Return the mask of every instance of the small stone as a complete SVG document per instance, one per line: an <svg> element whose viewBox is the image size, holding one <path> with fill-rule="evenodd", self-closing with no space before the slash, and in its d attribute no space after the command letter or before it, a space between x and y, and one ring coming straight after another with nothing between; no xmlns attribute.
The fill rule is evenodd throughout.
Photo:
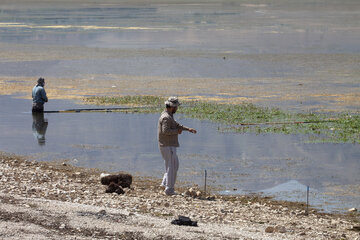
<svg viewBox="0 0 360 240"><path fill-rule="evenodd" d="M66 227L65 224L61 224L59 227L59 229L64 229Z"/></svg>
<svg viewBox="0 0 360 240"><path fill-rule="evenodd" d="M104 177L111 175L106 173L101 173L100 175L100 179Z"/></svg>
<svg viewBox="0 0 360 240"><path fill-rule="evenodd" d="M286 232L286 228L283 226L276 226L275 229L275 231L281 233L285 233Z"/></svg>
<svg viewBox="0 0 360 240"><path fill-rule="evenodd" d="M357 212L357 209L355 208L351 208L347 210L350 212Z"/></svg>
<svg viewBox="0 0 360 240"><path fill-rule="evenodd" d="M64 161L62 164L63 166L67 166L67 165Z"/></svg>
<svg viewBox="0 0 360 240"><path fill-rule="evenodd" d="M306 234L307 233L303 232L298 235L300 236L305 236Z"/></svg>
<svg viewBox="0 0 360 240"><path fill-rule="evenodd" d="M208 199L206 200L213 201L215 200L215 196L210 196L206 198ZM234 210L239 212L241 211L238 210Z"/></svg>
<svg viewBox="0 0 360 240"><path fill-rule="evenodd" d="M266 228L265 231L267 233L273 233L275 231L274 227L273 227L270 226Z"/></svg>
<svg viewBox="0 0 360 240"><path fill-rule="evenodd" d="M351 230L360 232L360 225L356 226L352 226Z"/></svg>
<svg viewBox="0 0 360 240"><path fill-rule="evenodd" d="M189 191L191 197L196 197L197 195L196 191L192 188L190 188Z"/></svg>
<svg viewBox="0 0 360 240"><path fill-rule="evenodd" d="M106 211L105 210L101 210L97 213L100 215L106 215Z"/></svg>
<svg viewBox="0 0 360 240"><path fill-rule="evenodd" d="M202 196L202 192L201 191L197 191L196 193L196 197L201 197Z"/></svg>
<svg viewBox="0 0 360 240"><path fill-rule="evenodd" d="M332 219L330 222L331 225L335 225L339 224L339 221L337 220Z"/></svg>
<svg viewBox="0 0 360 240"><path fill-rule="evenodd" d="M170 205L167 201L164 205L165 207L169 207Z"/></svg>
<svg viewBox="0 0 360 240"><path fill-rule="evenodd" d="M196 197L196 191L192 188L189 189L184 192L184 195L191 197Z"/></svg>
<svg viewBox="0 0 360 240"><path fill-rule="evenodd" d="M75 175L81 175L81 172L75 172Z"/></svg>

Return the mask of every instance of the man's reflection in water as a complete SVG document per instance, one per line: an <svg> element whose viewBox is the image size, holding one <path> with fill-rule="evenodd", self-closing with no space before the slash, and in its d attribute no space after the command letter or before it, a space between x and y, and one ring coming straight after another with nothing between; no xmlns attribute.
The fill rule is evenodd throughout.
<svg viewBox="0 0 360 240"><path fill-rule="evenodd" d="M38 140L38 144L41 146L45 145L45 136L48 124L48 123L47 119L44 119L44 113L42 112L36 112L32 113L33 120L32 129L34 137Z"/></svg>

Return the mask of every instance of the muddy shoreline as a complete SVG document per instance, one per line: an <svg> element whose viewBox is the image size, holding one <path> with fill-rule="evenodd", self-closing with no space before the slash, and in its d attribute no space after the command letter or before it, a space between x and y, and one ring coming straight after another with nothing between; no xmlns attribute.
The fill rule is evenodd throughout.
<svg viewBox="0 0 360 240"><path fill-rule="evenodd" d="M360 237L358 229L360 217L357 212L342 214L324 214L311 209L309 215L305 215L305 204L273 200L256 196L227 196L215 195L215 201L202 200L180 195L171 197L165 196L159 186L160 180L146 177L135 177L132 187L123 195L105 193L105 186L101 185L99 178L100 170L95 169L75 167L64 163L28 161L25 156L18 156L1 152L0 157L1 184L0 189L1 210L0 221L1 229L0 236L8 239L29 238L34 236L38 239L46 239L51 233L66 239L105 239L110 238L135 239L203 239L207 238L218 239L284 239L356 239ZM199 228L173 226L169 223L179 215L188 216L199 223ZM273 227L275 232L269 233L264 231L269 227ZM179 192L186 191L181 186ZM164 231L168 227L171 231Z"/></svg>

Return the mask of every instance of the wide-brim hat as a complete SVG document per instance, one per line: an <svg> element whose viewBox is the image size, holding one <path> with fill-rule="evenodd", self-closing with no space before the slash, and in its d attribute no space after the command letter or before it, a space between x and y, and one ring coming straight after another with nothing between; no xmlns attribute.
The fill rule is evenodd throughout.
<svg viewBox="0 0 360 240"><path fill-rule="evenodd" d="M166 102L165 100L165 105L172 107L177 107L181 105L181 104L178 99L177 97L171 96L173 97L169 97L169 98Z"/></svg>

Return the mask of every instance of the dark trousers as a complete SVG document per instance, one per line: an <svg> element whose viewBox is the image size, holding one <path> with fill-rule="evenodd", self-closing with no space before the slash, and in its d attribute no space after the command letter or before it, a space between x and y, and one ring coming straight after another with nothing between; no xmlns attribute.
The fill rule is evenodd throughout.
<svg viewBox="0 0 360 240"><path fill-rule="evenodd" d="M32 112L43 112L44 110L44 104L42 103L33 103L32 110Z"/></svg>

